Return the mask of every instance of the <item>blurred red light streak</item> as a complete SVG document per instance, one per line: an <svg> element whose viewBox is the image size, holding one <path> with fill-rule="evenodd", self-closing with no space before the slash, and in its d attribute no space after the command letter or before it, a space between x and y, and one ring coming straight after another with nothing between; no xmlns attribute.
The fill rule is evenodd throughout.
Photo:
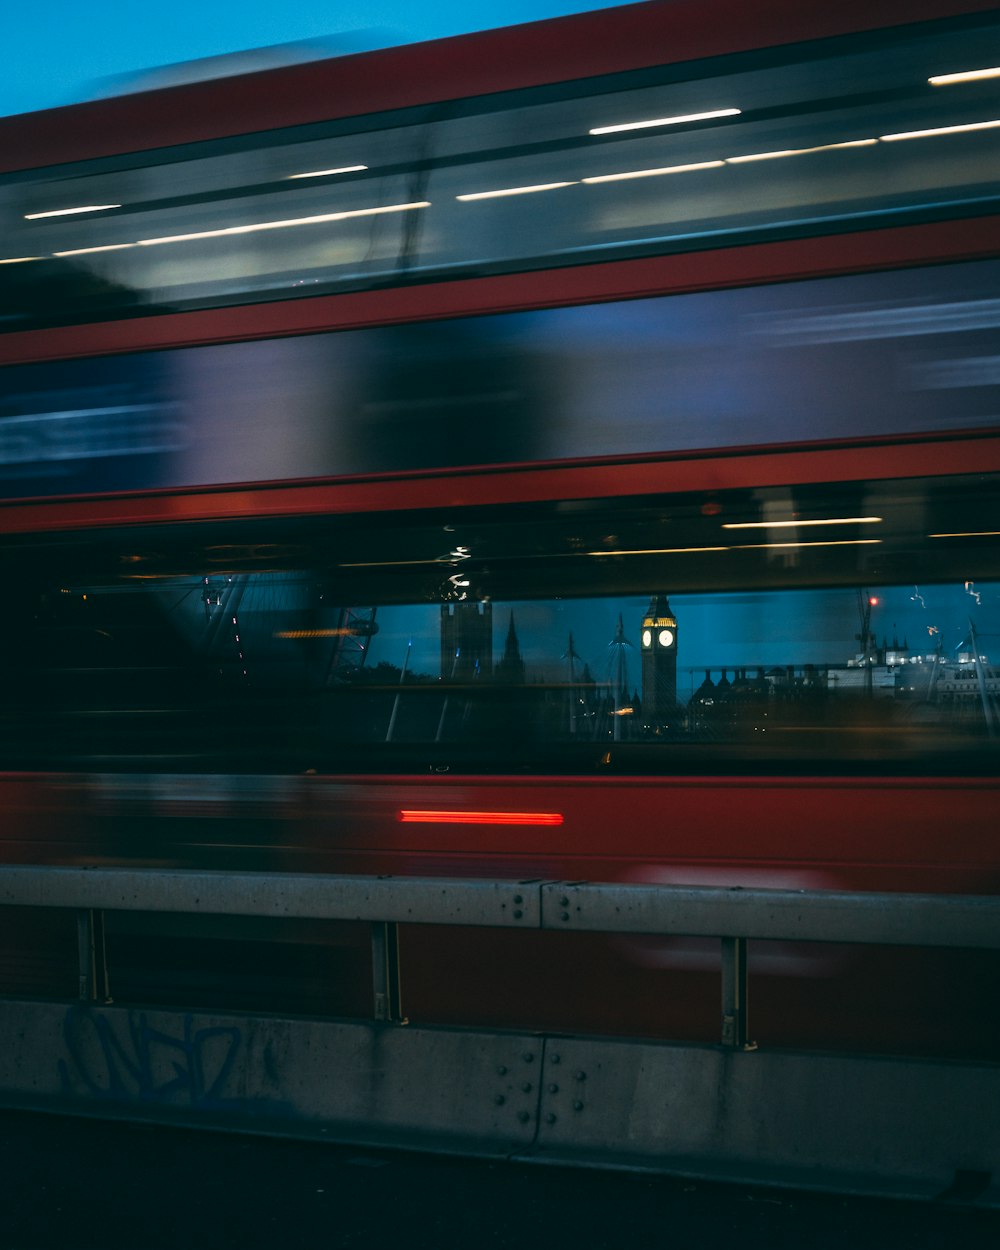
<svg viewBox="0 0 1000 1250"><path fill-rule="evenodd" d="M540 812L505 812L438 810L402 810L399 814L400 821L407 823L434 823L555 826L563 823L562 813Z"/></svg>

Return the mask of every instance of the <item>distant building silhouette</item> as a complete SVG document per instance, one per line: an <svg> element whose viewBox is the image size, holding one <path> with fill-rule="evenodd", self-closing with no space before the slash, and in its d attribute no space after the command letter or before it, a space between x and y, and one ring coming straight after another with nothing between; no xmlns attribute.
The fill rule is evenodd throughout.
<svg viewBox="0 0 1000 1250"><path fill-rule="evenodd" d="M511 611L503 656L498 662L494 671L494 677L497 682L508 684L523 684L525 680L525 664L520 652L513 611Z"/></svg>
<svg viewBox="0 0 1000 1250"><path fill-rule="evenodd" d="M441 679L464 683L493 677L492 604L488 602L462 601L441 604Z"/></svg>
<svg viewBox="0 0 1000 1250"><path fill-rule="evenodd" d="M671 721L677 713L677 650L678 626L666 595L654 594L641 623L642 702L645 723L653 725Z"/></svg>

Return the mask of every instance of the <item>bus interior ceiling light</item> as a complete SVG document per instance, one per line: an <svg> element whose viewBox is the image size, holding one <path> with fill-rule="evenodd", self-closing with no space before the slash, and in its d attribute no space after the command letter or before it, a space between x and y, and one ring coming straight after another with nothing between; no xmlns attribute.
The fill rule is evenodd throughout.
<svg viewBox="0 0 1000 1250"><path fill-rule="evenodd" d="M368 170L368 166L361 164L304 172L287 175L289 180L313 178L343 174L353 172L360 172Z"/></svg>
<svg viewBox="0 0 1000 1250"><path fill-rule="evenodd" d="M23 215L25 220L33 220L111 210L121 208L122 204L104 204L100 205L88 205L69 208L32 213Z"/></svg>
<svg viewBox="0 0 1000 1250"><path fill-rule="evenodd" d="M457 195L456 199L462 202L534 193L576 185L576 181L563 181L551 183L524 186Z"/></svg>
<svg viewBox="0 0 1000 1250"><path fill-rule="evenodd" d="M722 529L782 528L786 527L793 528L798 527L843 524L859 524L882 523L883 517L867 516L865 517L846 517L815 519L796 519L733 523L722 523Z"/></svg>
<svg viewBox="0 0 1000 1250"><path fill-rule="evenodd" d="M928 538L935 539L965 537L994 536L1000 536L1000 531L995 530L993 531L967 531L948 533L932 533L927 535Z"/></svg>
<svg viewBox="0 0 1000 1250"><path fill-rule="evenodd" d="M1000 119L986 121L926 129L882 135L880 139L884 142L888 142L983 130L1000 127Z"/></svg>
<svg viewBox="0 0 1000 1250"><path fill-rule="evenodd" d="M732 164L805 155L820 152L851 148L873 146L877 144L878 140L874 138L862 139L838 142L797 149L773 150L725 158L725 163Z"/></svg>
<svg viewBox="0 0 1000 1250"><path fill-rule="evenodd" d="M693 172L730 165L812 154L822 152L863 147L878 146L877 138L866 138L812 146L807 148L775 150L671 166L584 177L580 181L585 184L595 184L637 178L659 176L687 172Z"/></svg>
<svg viewBox="0 0 1000 1250"><path fill-rule="evenodd" d="M709 546L667 549L627 549L600 551L590 551L583 554L589 557L605 557L634 556L736 551L743 550L756 550L772 548L845 546L850 545L881 545L882 539L846 539L838 540L793 541L757 544L744 544L728 546Z"/></svg>
<svg viewBox="0 0 1000 1250"><path fill-rule="evenodd" d="M720 160L705 161L672 166L585 177L581 179L581 183L588 184L601 183L635 178L650 177L724 167L725 162Z"/></svg>
<svg viewBox="0 0 1000 1250"><path fill-rule="evenodd" d="M349 210L314 216L222 228L214 230L137 240L139 246L147 246L237 235L269 230L325 223L368 216L399 212L430 207L430 201L371 207L363 209Z"/></svg>
<svg viewBox="0 0 1000 1250"><path fill-rule="evenodd" d="M650 128L675 125L718 118L740 115L742 110L738 108L726 108L717 110L623 123L591 128L588 133L593 136Z"/></svg>
<svg viewBox="0 0 1000 1250"><path fill-rule="evenodd" d="M729 549L732 550L753 550L799 548L827 547L857 545L878 545L882 544L882 539L853 539L849 540L795 541L739 545Z"/></svg>
<svg viewBox="0 0 1000 1250"><path fill-rule="evenodd" d="M113 244L80 248L56 251L51 254L55 257L64 257L129 249L137 245L133 243L118 243Z"/></svg>
<svg viewBox="0 0 1000 1250"><path fill-rule="evenodd" d="M679 548L599 550L582 553L589 557L613 557L617 556L675 554L713 552L725 552L733 549L728 546L696 546ZM579 553L568 553L574 555Z"/></svg>
<svg viewBox="0 0 1000 1250"><path fill-rule="evenodd" d="M981 80L1000 76L1000 66L988 68L958 72L930 77L928 83L935 86L941 86Z"/></svg>

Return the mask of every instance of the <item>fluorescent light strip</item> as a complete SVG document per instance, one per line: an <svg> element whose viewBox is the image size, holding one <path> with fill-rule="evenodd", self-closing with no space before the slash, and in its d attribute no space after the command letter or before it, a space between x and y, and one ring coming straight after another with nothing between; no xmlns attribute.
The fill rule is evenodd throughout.
<svg viewBox="0 0 1000 1250"><path fill-rule="evenodd" d="M883 541L879 539L866 539L864 540L839 540L752 544L725 546L711 546L663 549L634 549L599 551L592 551L584 554L592 557L615 556L629 556L713 552L726 552L762 549L785 548L820 547L847 545L868 545L879 544Z"/></svg>
<svg viewBox="0 0 1000 1250"><path fill-rule="evenodd" d="M57 251L51 254L56 257L64 257L95 253L114 251L127 249L136 246L136 244L130 243L115 244Z"/></svg>
<svg viewBox="0 0 1000 1250"><path fill-rule="evenodd" d="M874 545L879 544L883 541L879 539L866 539L864 540L838 540L791 542L784 543L780 542L734 546L729 550L780 549L814 547L824 547L846 545Z"/></svg>
<svg viewBox="0 0 1000 1250"><path fill-rule="evenodd" d="M681 124L698 121L724 117L740 115L742 111L736 107L718 110L611 125L593 128L588 131L590 135L599 135Z"/></svg>
<svg viewBox="0 0 1000 1250"><path fill-rule="evenodd" d="M121 208L122 204L104 204L102 205L91 205L27 214L23 215L25 220L33 220L86 213Z"/></svg>
<svg viewBox="0 0 1000 1250"><path fill-rule="evenodd" d="M935 76L928 79L928 84L936 86L948 85L991 78L1000 77L1000 66L983 69L960 72Z"/></svg>
<svg viewBox="0 0 1000 1250"><path fill-rule="evenodd" d="M4 258L0 259L0 264L17 264L44 259L39 256L29 256L27 257L22 257Z"/></svg>
<svg viewBox="0 0 1000 1250"><path fill-rule="evenodd" d="M657 176L722 167L726 164L735 164L802 155L833 150L877 145L878 140L873 137L861 140L847 141L800 149L778 150L683 165L625 172L615 174L587 177L580 180L585 184L593 184L645 177Z"/></svg>
<svg viewBox="0 0 1000 1250"><path fill-rule="evenodd" d="M877 145L878 141L873 137L860 140L839 142L800 149L776 150L725 158L727 164L734 164L796 156L833 150Z"/></svg>
<svg viewBox="0 0 1000 1250"><path fill-rule="evenodd" d="M985 536L1000 536L1000 531L965 531L967 532L944 533L933 533L928 535L929 538L947 538L962 537Z"/></svg>
<svg viewBox="0 0 1000 1250"><path fill-rule="evenodd" d="M698 547L691 547L667 549L635 549L596 551L591 551L582 554L592 557L670 554L728 551L734 549L728 546L700 546Z"/></svg>
<svg viewBox="0 0 1000 1250"><path fill-rule="evenodd" d="M576 185L576 180L510 188L474 193L469 193L456 196L456 200L463 202L541 192Z"/></svg>
<svg viewBox="0 0 1000 1250"><path fill-rule="evenodd" d="M273 638L285 640L314 639L319 638L355 636L357 631L348 628L330 628L328 629L309 629L276 631L272 633Z"/></svg>
<svg viewBox="0 0 1000 1250"><path fill-rule="evenodd" d="M298 173L286 176L290 180L314 178L337 175L346 173L366 171L369 167L363 164L312 171Z"/></svg>
<svg viewBox="0 0 1000 1250"><path fill-rule="evenodd" d="M276 229L326 223L368 216L399 212L430 207L430 202L424 201L339 212L301 218L259 223L180 235L143 239L137 241L138 246L148 246L246 234Z"/></svg>
<svg viewBox="0 0 1000 1250"><path fill-rule="evenodd" d="M902 132L879 136L883 142L889 142L941 135L968 132L1000 127L1000 119L954 126L936 128L907 132Z"/></svg>
<svg viewBox="0 0 1000 1250"><path fill-rule="evenodd" d="M749 529L792 528L823 525L880 523L884 518L872 516L862 517L829 518L825 519L768 521L741 523L723 523L722 529Z"/></svg>
<svg viewBox="0 0 1000 1250"><path fill-rule="evenodd" d="M641 170L605 175L586 177L579 180L585 184L595 184L630 179L659 176L706 169L723 167L725 162L720 160L709 161L666 167Z"/></svg>
<svg viewBox="0 0 1000 1250"><path fill-rule="evenodd" d="M436 566L453 567L452 562L439 559L425 559L423 560L393 560L389 561L345 562L339 563L336 567L343 568L370 568L385 567L389 568L423 566Z"/></svg>

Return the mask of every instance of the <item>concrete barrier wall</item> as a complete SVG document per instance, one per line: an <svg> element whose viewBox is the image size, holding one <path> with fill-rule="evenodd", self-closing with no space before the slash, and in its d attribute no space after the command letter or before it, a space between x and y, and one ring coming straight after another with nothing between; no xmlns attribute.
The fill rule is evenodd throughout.
<svg viewBox="0 0 1000 1250"><path fill-rule="evenodd" d="M1000 1065L757 1050L745 1047L746 937L996 948L1000 943L1000 899L557 883L10 867L0 870L0 903L77 909L80 1002L0 1001L0 1105L562 1163L617 1166L856 1191L960 1196L1000 1207ZM721 937L723 1045L691 1045L407 1026L400 1018L393 924L398 921L511 928L697 934ZM373 920L373 1001L379 1021L351 1022L105 1006L101 908L218 914L329 917Z"/></svg>
<svg viewBox="0 0 1000 1250"><path fill-rule="evenodd" d="M626 1166L666 1172L855 1191L933 1196L958 1190L984 1204L1000 1206L1000 1066L816 1054L745 1052L727 1048L478 1031L30 1002L0 1001L0 1105L90 1115L572 1164Z"/></svg>
<svg viewBox="0 0 1000 1250"><path fill-rule="evenodd" d="M956 1178L978 1177L984 1192L995 1184L991 1199L1000 1206L1000 1066L801 1052L735 1051L726 1047L653 1044L568 1038L548 1044L538 1149L545 1156L579 1162L606 1157L673 1172L767 1180L795 1178L796 1184L850 1191L904 1192L938 1196L953 1186Z"/></svg>
<svg viewBox="0 0 1000 1250"><path fill-rule="evenodd" d="M10 1001L0 1002L0 1103L105 1116L313 1136L452 1148L455 1144L481 1153L506 1154L533 1143L538 1110L541 1040L532 1036L380 1026L376 1024Z"/></svg>

